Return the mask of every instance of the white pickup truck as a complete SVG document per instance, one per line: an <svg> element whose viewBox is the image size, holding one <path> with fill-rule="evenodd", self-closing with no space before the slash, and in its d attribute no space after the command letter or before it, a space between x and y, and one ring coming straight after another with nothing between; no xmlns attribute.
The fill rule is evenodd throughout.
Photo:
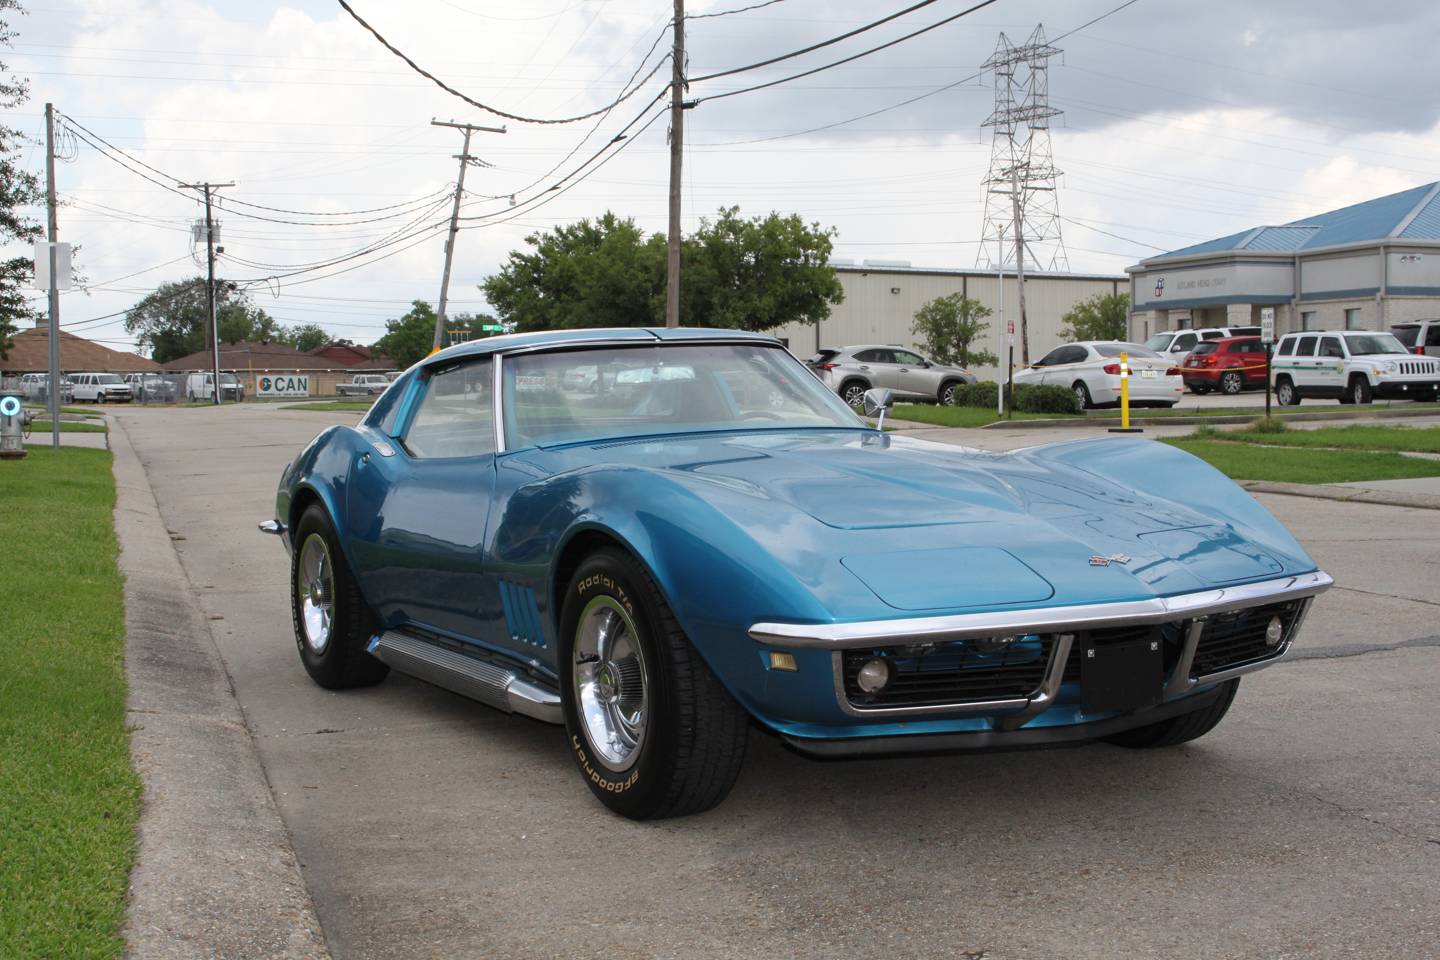
<svg viewBox="0 0 1440 960"><path fill-rule="evenodd" d="M356 374L349 383L339 383L336 388L338 394L342 396L377 396L383 393L388 387L391 381L383 374Z"/></svg>

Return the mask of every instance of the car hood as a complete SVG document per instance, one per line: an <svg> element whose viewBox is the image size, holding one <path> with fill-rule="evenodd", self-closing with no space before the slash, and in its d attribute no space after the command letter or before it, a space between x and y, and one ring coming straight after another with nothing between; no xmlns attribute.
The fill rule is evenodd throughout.
<svg viewBox="0 0 1440 960"><path fill-rule="evenodd" d="M1003 454L863 431L760 431L638 439L529 452L525 458L548 473L602 470L640 470L686 487L815 594L836 616L862 615L878 601L884 608L933 612L1033 604L1083 603L1170 595L1312 571L1316 567L1290 535L1245 492L1202 462L1169 446L1127 439L1052 445ZM1191 486L1174 478L1183 470L1213 492L1202 507L1183 495ZM1173 500L1154 492L1173 488L1182 498ZM639 478L626 489L643 490ZM1117 480L1116 468L1132 474Z"/></svg>

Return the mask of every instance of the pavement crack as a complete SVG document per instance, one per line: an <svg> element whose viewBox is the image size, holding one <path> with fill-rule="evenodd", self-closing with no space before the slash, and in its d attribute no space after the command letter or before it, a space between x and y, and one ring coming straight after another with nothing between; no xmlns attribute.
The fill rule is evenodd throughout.
<svg viewBox="0 0 1440 960"><path fill-rule="evenodd" d="M1440 607L1440 602L1404 596L1396 594L1365 590L1360 588L1344 586L1334 586L1335 591L1352 592L1384 599L1393 599Z"/></svg>
<svg viewBox="0 0 1440 960"><path fill-rule="evenodd" d="M1402 838L1412 840L1419 840L1426 843L1440 845L1440 839L1408 832L1387 821L1374 818L1357 809L1348 807L1336 801L1312 793L1308 795L1314 800L1331 807L1345 815L1381 827Z"/></svg>
<svg viewBox="0 0 1440 960"><path fill-rule="evenodd" d="M1353 644L1292 650L1281 663L1315 659L1342 659L1376 653L1391 652L1403 649L1440 647L1440 635L1435 635L1410 639L1386 644Z"/></svg>

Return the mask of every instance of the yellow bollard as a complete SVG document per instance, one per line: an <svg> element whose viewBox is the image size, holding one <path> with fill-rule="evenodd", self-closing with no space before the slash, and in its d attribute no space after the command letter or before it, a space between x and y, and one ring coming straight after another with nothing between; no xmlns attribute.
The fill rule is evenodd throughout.
<svg viewBox="0 0 1440 960"><path fill-rule="evenodd" d="M1120 356L1120 364L1121 418L1122 422L1120 428L1111 428L1109 432L1128 433L1138 433L1143 432L1142 428L1134 428L1130 427L1129 392L1128 383L1130 371L1127 354L1122 352Z"/></svg>

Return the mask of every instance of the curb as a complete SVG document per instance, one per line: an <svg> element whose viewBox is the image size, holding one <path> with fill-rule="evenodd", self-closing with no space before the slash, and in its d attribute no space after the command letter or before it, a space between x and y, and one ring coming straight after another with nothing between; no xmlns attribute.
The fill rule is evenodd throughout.
<svg viewBox="0 0 1440 960"><path fill-rule="evenodd" d="M1251 493L1264 493L1341 501L1424 509L1440 510L1440 495L1410 493L1331 485L1313 485L1263 481L1236 481Z"/></svg>
<svg viewBox="0 0 1440 960"><path fill-rule="evenodd" d="M109 416L117 495L114 518L125 585L126 664L132 760L144 783L135 865L130 875L125 927L126 957L135 960L179 960L200 957L267 958L279 960L329 960L330 955L292 847L250 733L206 619L196 601L162 519L150 483L121 423Z"/></svg>
<svg viewBox="0 0 1440 960"><path fill-rule="evenodd" d="M1366 411L1352 410L1338 410L1327 412L1277 414L1287 422L1440 416L1440 409L1413 410L1405 408L1380 408ZM1022 429L1070 427L1117 426L1122 422L1120 417L1087 417L1080 418L1013 420L998 421L982 426L977 429ZM1129 422L1145 426L1227 424L1248 424L1264 415L1250 414L1246 415L1207 415L1154 417L1132 416Z"/></svg>

